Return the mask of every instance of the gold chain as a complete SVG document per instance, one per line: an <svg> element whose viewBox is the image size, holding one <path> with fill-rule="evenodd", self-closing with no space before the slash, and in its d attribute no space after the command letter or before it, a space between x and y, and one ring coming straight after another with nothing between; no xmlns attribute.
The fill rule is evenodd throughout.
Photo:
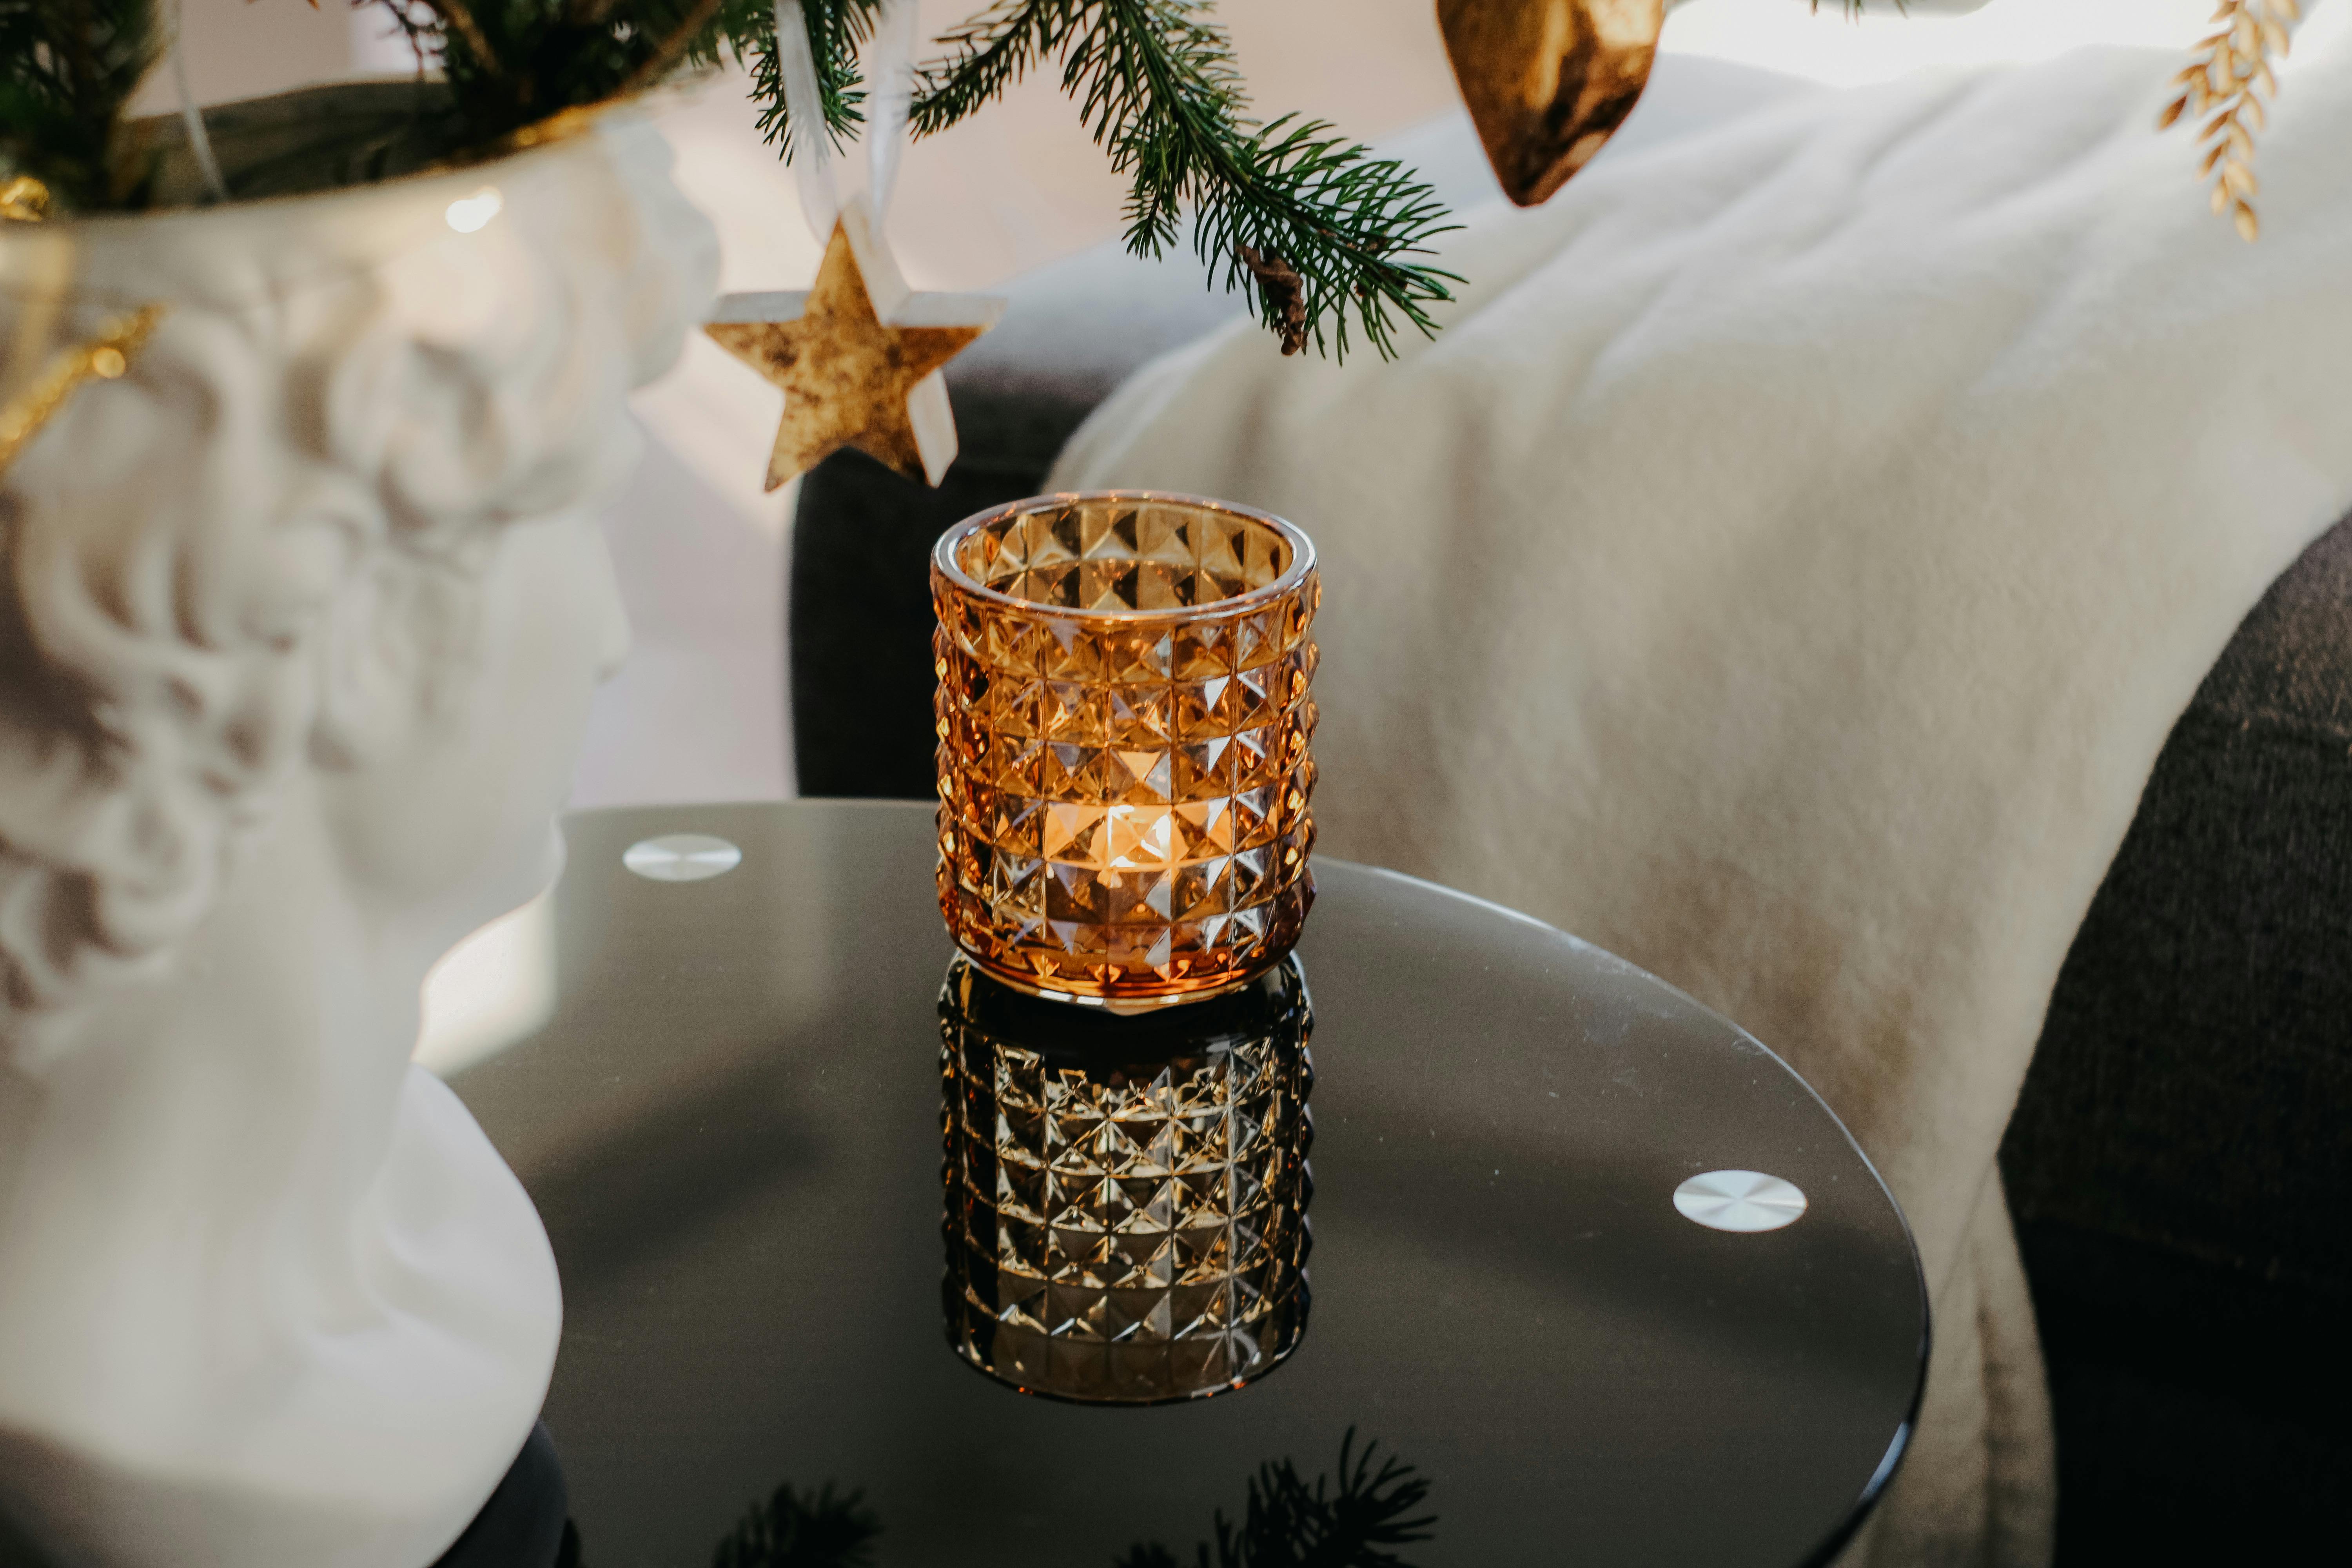
<svg viewBox="0 0 2352 1568"><path fill-rule="evenodd" d="M91 340L70 347L56 355L33 384L0 406L0 476L5 474L22 449L51 421L86 381L117 379L123 375L168 309L158 302L108 321Z"/></svg>

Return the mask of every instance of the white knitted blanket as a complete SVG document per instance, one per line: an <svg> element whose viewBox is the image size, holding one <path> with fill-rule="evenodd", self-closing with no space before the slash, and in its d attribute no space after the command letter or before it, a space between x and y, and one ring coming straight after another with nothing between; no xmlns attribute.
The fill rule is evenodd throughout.
<svg viewBox="0 0 2352 1568"><path fill-rule="evenodd" d="M1929 1396L1907 1468L1857 1554L1883 1563L2045 1561L2053 1483L2038 1350L1993 1161L2056 975L2173 721L2263 588L2352 500L2352 59L2315 61L2292 78L2259 153L2266 236L2250 247L2200 199L2189 141L2152 132L2172 56L2100 50L2035 67L1788 100L1591 168L1542 210L1482 212L1444 256L1470 282L1438 338L1391 363L1282 360L1258 330L1226 331L1142 371L1072 441L1055 487L1152 486L1229 497L1292 517L1317 538L1326 574L1318 814L1324 850L1423 875L1531 912L1629 957L1743 1022L1815 1084L1883 1170L1914 1223L1938 1310Z"/></svg>

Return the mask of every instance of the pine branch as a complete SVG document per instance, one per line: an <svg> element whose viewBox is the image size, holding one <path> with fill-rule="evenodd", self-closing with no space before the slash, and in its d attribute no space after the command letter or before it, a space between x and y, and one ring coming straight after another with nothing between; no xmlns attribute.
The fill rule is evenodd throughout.
<svg viewBox="0 0 2352 1568"><path fill-rule="evenodd" d="M1433 191L1402 167L1331 133L1328 125L1286 116L1262 127L1251 124L1229 44L1202 0L1001 0L989 11L941 38L950 54L921 69L910 121L918 134L937 133L970 115L1048 60L1060 61L1063 90L1078 101L1081 122L1131 182L1125 239L1131 253L1158 258L1179 237L1184 209L1193 210L1193 248L1227 289L1248 284L1254 310L1294 353L1309 343L1346 358L1351 316L1366 341L1385 358L1394 353L1398 318L1426 334L1436 330L1426 307L1447 299L1454 275L1407 260L1452 226Z"/></svg>
<svg viewBox="0 0 2352 1568"><path fill-rule="evenodd" d="M48 190L54 212L96 209L135 200L150 172L142 161L116 158L127 103L161 53L153 0L0 0L0 184L23 175L37 180Z"/></svg>
<svg viewBox="0 0 2352 1568"><path fill-rule="evenodd" d="M727 43L751 26L760 0L353 0L358 6L377 8L394 19L423 58L438 66L456 100L463 141L482 145L563 110L639 89L680 65L715 65Z"/></svg>
<svg viewBox="0 0 2352 1568"><path fill-rule="evenodd" d="M1320 123L1285 117L1265 126L1251 121L1229 45L1203 0L997 0L992 8L946 36L947 56L925 67L911 113L918 134L935 132L975 111L1027 71L1053 59L1088 132L1130 182L1125 241L1136 254L1160 257L1189 230L1213 282L1241 289L1290 353L1311 344L1342 357L1358 340L1390 356L1402 325L1434 331L1428 306L1446 299L1453 276L1417 262L1448 217L1426 184ZM483 148L562 110L639 89L681 65L712 65L726 52L751 66L762 134L791 158L798 134L783 103L772 0L352 0L389 18L446 83L448 108L421 117L404 143L422 159ZM0 0L0 183L19 173L42 179L60 209L140 205L145 175L118 143L122 107L159 51L153 0ZM828 135L839 142L863 123L866 94L858 63L883 0L803 0Z"/></svg>
<svg viewBox="0 0 2352 1568"><path fill-rule="evenodd" d="M696 0L691 10L677 21L667 35L657 37L652 50L635 64L616 91L626 96L655 85L683 60L698 50L715 57L716 42L713 26L726 0ZM615 0L575 0L575 8L585 7L597 21L609 13Z"/></svg>
<svg viewBox="0 0 2352 1568"><path fill-rule="evenodd" d="M497 55L496 49L473 18L466 0L425 0L430 9L440 17L443 23L466 47L489 75L502 77L506 74Z"/></svg>
<svg viewBox="0 0 2352 1568"><path fill-rule="evenodd" d="M909 124L919 136L937 133L970 116L1065 47L1087 8L1086 1L998 0L989 10L941 36L937 41L952 51L946 58L925 64L919 71ZM1075 69L1065 73L1063 90L1073 93L1082 79Z"/></svg>
<svg viewBox="0 0 2352 1568"><path fill-rule="evenodd" d="M789 1485L780 1486L764 1504L756 1504L715 1551L712 1568L864 1568L872 1562L870 1546L882 1531L878 1517L864 1505L862 1490L837 1497L829 1482L813 1499L802 1500Z"/></svg>
<svg viewBox="0 0 2352 1568"><path fill-rule="evenodd" d="M865 93L857 52L871 36L883 0L803 0L811 48L814 59L826 130L836 148L864 123ZM788 161L793 154L793 127L789 124L774 49L772 7L765 10L759 36L765 48L755 66L754 95L761 104L759 129Z"/></svg>

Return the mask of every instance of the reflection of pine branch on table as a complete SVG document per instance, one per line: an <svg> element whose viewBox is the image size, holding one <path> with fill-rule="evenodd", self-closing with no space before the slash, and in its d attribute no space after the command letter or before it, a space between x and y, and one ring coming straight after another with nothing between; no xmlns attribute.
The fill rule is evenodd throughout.
<svg viewBox="0 0 2352 1568"><path fill-rule="evenodd" d="M1214 1544L1200 1543L1190 1565L1157 1542L1137 1544L1114 1568L1408 1568L1390 1549L1432 1539L1436 1515L1413 1513L1425 1503L1431 1483L1392 1457L1375 1462L1376 1442L1355 1453L1352 1427L1342 1442L1336 1482L1319 1476L1310 1488L1289 1459L1264 1463L1249 1482L1246 1506L1238 1528L1216 1513Z"/></svg>
<svg viewBox="0 0 2352 1568"><path fill-rule="evenodd" d="M1159 1543L1139 1543L1119 1558L1114 1568L1409 1568L1391 1549L1431 1539L1434 1514L1416 1514L1427 1499L1431 1484L1395 1458L1376 1458L1376 1442L1356 1450L1353 1428L1343 1438L1336 1477L1319 1475L1310 1487L1289 1459L1265 1462L1249 1480L1245 1510L1238 1526L1215 1514L1213 1543L1201 1542L1189 1563ZM711 1568L866 1568L882 1523L857 1490L837 1497L830 1484L805 1500L786 1484L755 1507L717 1549Z"/></svg>
<svg viewBox="0 0 2352 1568"><path fill-rule="evenodd" d="M829 1482L811 1498L803 1499L788 1484L779 1487L764 1505L755 1505L715 1551L711 1568L864 1568L872 1562L871 1546L882 1531L878 1516L864 1504L862 1490L837 1496Z"/></svg>

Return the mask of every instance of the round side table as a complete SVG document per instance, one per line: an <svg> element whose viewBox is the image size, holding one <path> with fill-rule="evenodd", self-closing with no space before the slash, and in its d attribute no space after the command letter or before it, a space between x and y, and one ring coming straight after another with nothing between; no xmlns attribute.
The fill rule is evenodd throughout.
<svg viewBox="0 0 2352 1568"><path fill-rule="evenodd" d="M478 940L467 1001L483 1021L440 1063L539 1203L564 1275L567 1323L546 1413L588 1563L601 1568L674 1568L709 1561L715 1542L775 1487L857 1489L883 1524L874 1560L888 1568L1111 1568L1145 1542L1188 1563L1264 1461L1288 1460L1306 1479L1333 1469L1347 1434L1405 1462L1429 1484L1430 1538L1399 1551L1413 1565L1785 1568L1826 1561L1866 1513L1899 1462L1923 1381L1929 1323L1918 1263L1902 1214L1843 1127L1800 1079L1738 1027L1608 953L1514 913L1398 875L1326 859L1298 960L1312 998L1311 1314L1290 1358L1245 1387L1203 1400L1138 1408L1032 1398L974 1373L942 1332L940 991L952 954L933 903L929 808L890 804L799 803L593 811L569 820L570 868L554 894Z"/></svg>

